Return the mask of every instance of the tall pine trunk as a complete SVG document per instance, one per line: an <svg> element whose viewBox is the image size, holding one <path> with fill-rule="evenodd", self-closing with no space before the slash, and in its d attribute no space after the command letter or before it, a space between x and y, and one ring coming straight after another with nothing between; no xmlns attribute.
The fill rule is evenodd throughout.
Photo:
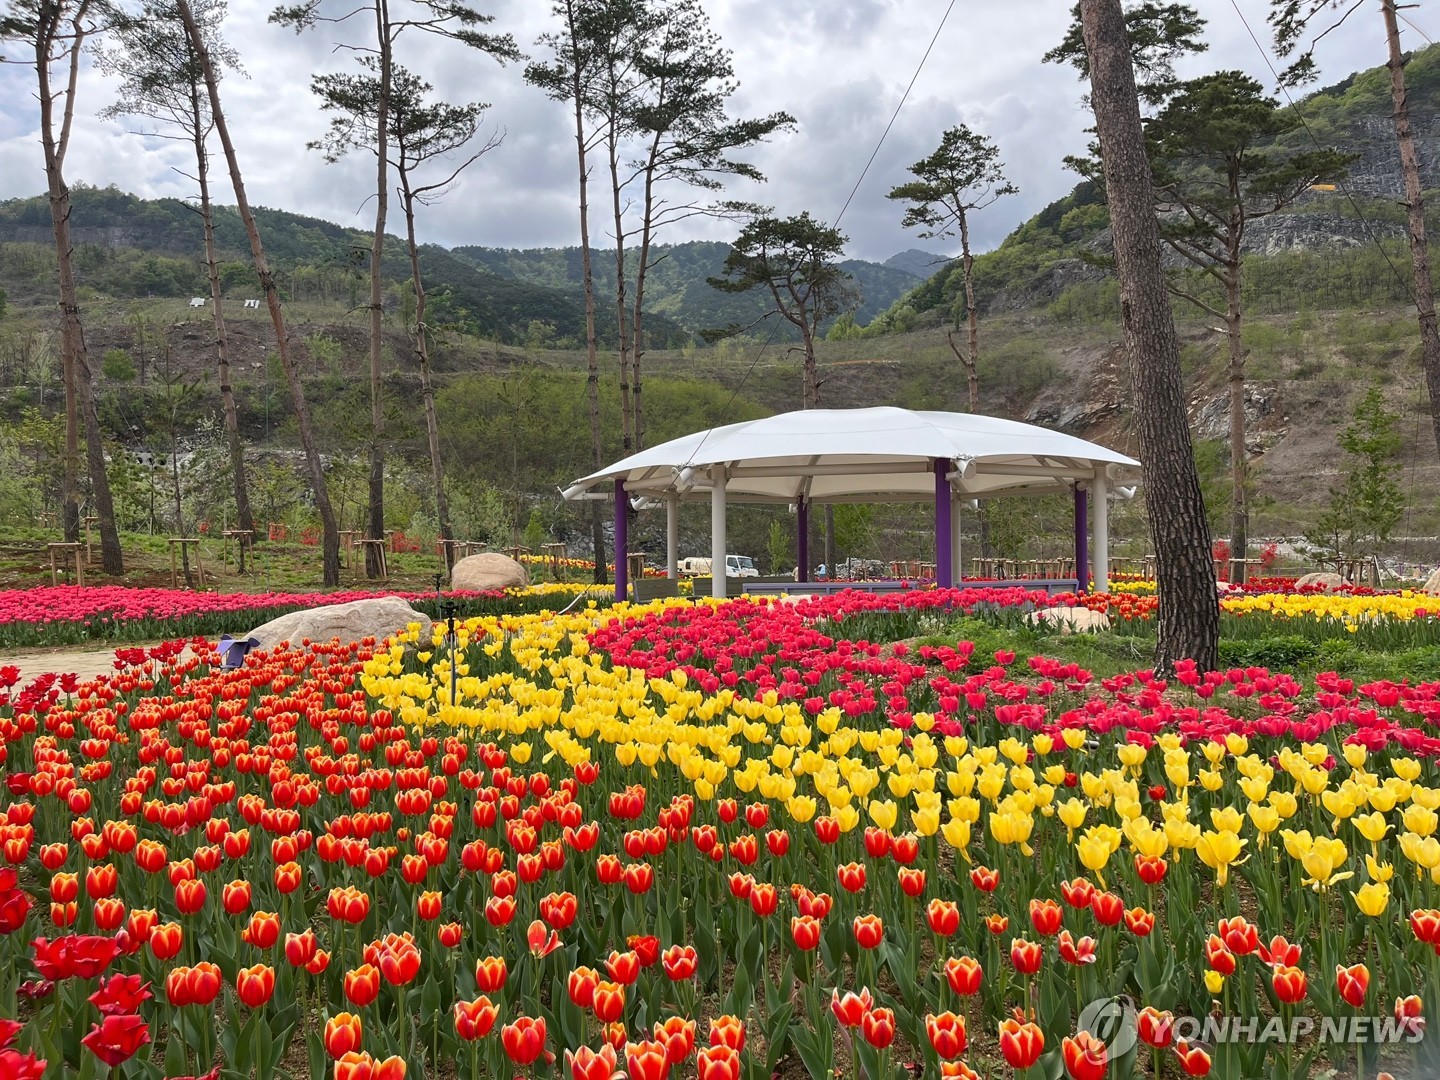
<svg viewBox="0 0 1440 1080"><path fill-rule="evenodd" d="M970 250L968 221L962 206L959 213L959 225L962 248L962 269L967 315L967 356L963 363L967 376L969 409L972 414L978 412L978 312L976 306L973 279L973 256Z"/></svg>
<svg viewBox="0 0 1440 1080"><path fill-rule="evenodd" d="M102 434L94 399L87 349L73 270L70 226L71 194L62 172L72 128L81 50L86 33L83 22L89 4L80 3L71 20L73 37L68 50L69 79L64 90L64 113L58 140L55 134L54 99L49 73L50 47L59 35L59 6L39 16L56 20L38 29L35 42L43 147L52 229L56 246L61 317L62 355L66 403L66 455L63 514L66 540L78 540L80 524L78 483L78 429L83 422L86 445L86 461L101 540L101 567L107 574L122 575L124 567L107 476Z"/></svg>
<svg viewBox="0 0 1440 1080"><path fill-rule="evenodd" d="M385 472L385 429L382 388L383 320L383 284L381 274L384 238L388 209L388 145L389 101L393 68L387 0L375 0L380 85L376 113L376 149L377 165L375 226L370 255L370 341L369 346L371 413L371 433L367 537L373 540L385 540L384 486ZM382 553L377 544L366 545L366 576L372 579L380 577Z"/></svg>
<svg viewBox="0 0 1440 1080"><path fill-rule="evenodd" d="M237 529L250 532L252 540L255 528L249 500L243 448L238 423L238 413L230 377L228 353L228 335L223 313L221 288L213 225L213 211L208 182L208 158L202 112L197 89L191 84L192 121L197 165L197 180L200 193L207 275L210 287L216 340L217 369L237 513ZM245 573L247 549L246 538L242 537L238 545L238 571Z"/></svg>
<svg viewBox="0 0 1440 1080"><path fill-rule="evenodd" d="M276 336L277 351L290 392L313 493L322 524L323 584L338 587L340 576L339 533L328 492L323 463L316 446L308 408L301 382L290 352L288 333L274 275L270 268L254 216L247 199L235 149L226 125L213 66L188 1L176 0L178 10L203 71L213 120L224 151L239 211L250 243L255 268L264 293Z"/></svg>
<svg viewBox="0 0 1440 1080"><path fill-rule="evenodd" d="M634 439L634 423L630 381L629 330L630 315L627 303L626 261L624 239L622 193L619 171L617 136L613 120L606 141L612 196L612 207L614 228L616 277L615 296L617 317L619 390L622 418L622 457L628 457L636 446Z"/></svg>
<svg viewBox="0 0 1440 1080"><path fill-rule="evenodd" d="M1414 299L1418 312L1422 350L1422 365L1425 376L1435 437L1440 449L1440 330L1437 326L1434 289L1429 265L1424 203L1416 148L1410 121L1404 72L1405 60L1400 47L1395 0L1381 0L1387 40L1394 123L1404 183L1408 220L1408 238L1412 258Z"/></svg>
<svg viewBox="0 0 1440 1080"><path fill-rule="evenodd" d="M438 531L441 542L453 539L444 482L444 468L440 448L439 434L425 322L426 294L420 269L417 239L415 229L414 198L406 168L401 166L399 170L402 189L403 208L406 220L406 234L415 307L414 322L414 346L420 373L423 407L434 488ZM453 569L454 549L447 543L441 543L447 572Z"/></svg>
<svg viewBox="0 0 1440 1080"><path fill-rule="evenodd" d="M1189 433L1179 350L1161 258L1161 241L1121 0L1080 0L1080 11L1090 70L1091 97L1101 149L1114 242L1125 349L1132 390L1132 416L1138 432L1149 521L1157 555L1159 608L1155 669L1164 676L1173 672L1177 660L1191 658L1205 671L1217 666L1218 610L1209 531Z"/></svg>
<svg viewBox="0 0 1440 1080"><path fill-rule="evenodd" d="M1227 265L1223 270L1227 305L1226 312L1226 334L1228 349L1229 433L1231 464L1230 582L1244 585L1247 572L1245 561L1249 545L1247 488L1248 466L1246 445L1245 380L1245 353L1242 336L1242 271L1237 236L1228 253Z"/></svg>
<svg viewBox="0 0 1440 1080"><path fill-rule="evenodd" d="M659 132L653 136L645 172L641 233L636 265L636 275L630 343L631 363L631 395L632 401L635 451L645 448L642 385L642 359L644 354L643 301L654 231L654 187L655 163L658 152Z"/></svg>

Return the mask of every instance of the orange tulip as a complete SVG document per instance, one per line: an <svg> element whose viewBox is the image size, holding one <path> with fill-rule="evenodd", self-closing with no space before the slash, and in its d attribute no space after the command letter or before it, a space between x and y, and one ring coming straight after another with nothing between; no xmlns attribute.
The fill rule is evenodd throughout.
<svg viewBox="0 0 1440 1080"><path fill-rule="evenodd" d="M490 956L477 961L476 970L476 977L478 988L485 993L495 992L503 988L507 980L508 972L505 957Z"/></svg>
<svg viewBox="0 0 1440 1080"><path fill-rule="evenodd" d="M928 904L926 912L927 921L931 931L942 937L950 937L958 931L960 915L958 906L955 902L934 898Z"/></svg>
<svg viewBox="0 0 1440 1080"><path fill-rule="evenodd" d="M227 914L234 915L239 915L249 908L252 898L252 888L249 882L241 880L236 880L228 883L222 888L222 905Z"/></svg>
<svg viewBox="0 0 1440 1080"><path fill-rule="evenodd" d="M619 1021L623 1015L626 997L624 984L607 981L598 981L593 992L592 1006L599 1021L603 1023L611 1023Z"/></svg>
<svg viewBox="0 0 1440 1080"><path fill-rule="evenodd" d="M658 1021L653 1026L654 1039L665 1046L667 1061L671 1067L678 1066L693 1054L695 1043L695 1020L673 1016L662 1022Z"/></svg>
<svg viewBox="0 0 1440 1080"><path fill-rule="evenodd" d="M1026 1070L1039 1059L1044 1047L1044 1035L1040 1028L1033 1023L1023 1022L1013 1018L1007 1018L999 1024L999 1039L1001 1051L1007 1063L1015 1070Z"/></svg>
<svg viewBox="0 0 1440 1080"><path fill-rule="evenodd" d="M249 968L240 969L236 976L236 987L238 995L244 1004L251 1009L259 1008L268 1002L273 995L275 986L275 970L266 964L257 964Z"/></svg>
<svg viewBox="0 0 1440 1080"><path fill-rule="evenodd" d="M471 1001L457 1001L454 1006L454 1023L457 1035L461 1040L472 1041L484 1037L490 1033L498 1017L498 1009L487 996L482 995Z"/></svg>
<svg viewBox="0 0 1440 1080"><path fill-rule="evenodd" d="M874 949L879 947L884 939L884 932L883 923L879 915L869 914L856 917L853 922L853 933L860 947L866 949Z"/></svg>
<svg viewBox="0 0 1440 1080"><path fill-rule="evenodd" d="M1096 919L1101 925L1110 926L1117 925L1121 920L1124 910L1124 904L1120 897L1110 892L1097 892L1092 899L1091 908Z"/></svg>
<svg viewBox="0 0 1440 1080"><path fill-rule="evenodd" d="M866 882L866 871L863 864L851 862L837 867L837 879L840 886L849 892L855 893L864 889Z"/></svg>
<svg viewBox="0 0 1440 1080"><path fill-rule="evenodd" d="M962 996L972 996L979 993L983 976L981 965L974 959L968 956L963 956L958 958L950 958L945 961L944 970L949 985L953 992Z"/></svg>
<svg viewBox="0 0 1440 1080"><path fill-rule="evenodd" d="M1434 909L1418 909L1411 912L1409 917L1412 929L1417 939L1425 944L1440 947L1440 910Z"/></svg>
<svg viewBox="0 0 1440 1080"><path fill-rule="evenodd" d="M1171 1044L1173 1037L1174 1016L1169 1012L1158 1011L1152 1006L1146 1006L1136 1015L1136 1027L1139 1038L1149 1046L1159 1049L1163 1049Z"/></svg>
<svg viewBox="0 0 1440 1080"><path fill-rule="evenodd" d="M739 1080L741 1066L739 1053L730 1047L722 1045L715 1045L701 1050L697 1057L697 1080Z"/></svg>
<svg viewBox="0 0 1440 1080"><path fill-rule="evenodd" d="M1108 1068L1108 1050L1105 1043L1087 1031L1080 1031L1076 1036L1064 1038L1062 1042L1062 1055L1066 1070L1073 1080L1102 1080Z"/></svg>
<svg viewBox="0 0 1440 1080"><path fill-rule="evenodd" d="M1185 1073L1189 1076L1201 1077L1209 1074L1212 1067L1212 1060L1210 1056L1203 1048L1190 1046L1186 1041L1180 1040L1174 1049Z"/></svg>
<svg viewBox="0 0 1440 1080"><path fill-rule="evenodd" d="M149 943L152 952L158 960L168 960L179 954L183 939L183 933L179 924L173 922L156 925L150 934Z"/></svg>
<svg viewBox="0 0 1440 1080"><path fill-rule="evenodd" d="M588 1009L593 1006L595 990L599 981L598 974L592 969L582 966L572 970L568 976L567 987L570 1000L580 1008Z"/></svg>
<svg viewBox="0 0 1440 1080"><path fill-rule="evenodd" d="M1061 929L1063 918L1063 909L1054 901L1049 899L1041 900L1031 898L1029 906L1030 919L1037 933L1043 936L1053 936Z"/></svg>
<svg viewBox="0 0 1440 1080"><path fill-rule="evenodd" d="M797 948L803 951L812 951L818 947L820 940L823 926L820 920L811 915L793 916L791 922L792 936Z"/></svg>
<svg viewBox="0 0 1440 1080"><path fill-rule="evenodd" d="M362 1044L363 1026L359 1015L346 1012L342 1012L327 1019L323 1034L323 1044L329 1057L337 1060L346 1054L359 1049Z"/></svg>
<svg viewBox="0 0 1440 1080"><path fill-rule="evenodd" d="M618 1058L614 1047L606 1043L598 1052L586 1046L574 1052L567 1049L564 1055L565 1064L573 1080L612 1080L618 1070Z"/></svg>
<svg viewBox="0 0 1440 1080"><path fill-rule="evenodd" d="M1043 952L1040 944L1021 938L1017 938L1012 941L1010 956L1013 965L1018 973L1025 975L1033 975L1039 971L1043 960Z"/></svg>
<svg viewBox="0 0 1440 1080"><path fill-rule="evenodd" d="M250 921L242 931L242 940L258 948L268 949L274 946L279 938L280 924L278 914L260 911L252 914Z"/></svg>
<svg viewBox="0 0 1440 1080"><path fill-rule="evenodd" d="M631 1080L666 1080L670 1067L664 1043L647 1040L641 1042L628 1044L626 1050L626 1072Z"/></svg>
<svg viewBox="0 0 1440 1080"><path fill-rule="evenodd" d="M1062 881L1060 887L1062 898L1069 906L1079 909L1090 907L1097 892L1093 884L1083 877L1078 877L1070 881Z"/></svg>
<svg viewBox="0 0 1440 1080"><path fill-rule="evenodd" d="M1081 937L1078 941L1073 938L1069 930L1062 930L1057 939L1058 952L1062 960L1073 965L1081 965L1095 963L1097 958L1095 954L1096 941L1088 936Z"/></svg>
<svg viewBox="0 0 1440 1080"><path fill-rule="evenodd" d="M523 1067L531 1064L543 1053L546 1040L546 1024L544 1018L533 1018L521 1015L514 1023L505 1025L501 1030L502 1045L507 1055L514 1063Z"/></svg>
<svg viewBox="0 0 1440 1080"><path fill-rule="evenodd" d="M867 987L857 994L849 990L842 998L837 988L832 991L832 1011L838 1021L845 1027L854 1028L860 1026L865 1012L869 1011L873 1006L873 1000Z"/></svg>
<svg viewBox="0 0 1440 1080"><path fill-rule="evenodd" d="M733 1015L722 1015L712 1019L710 1026L710 1043L712 1047L726 1047L738 1053L744 1050L746 1032L743 1020Z"/></svg>
<svg viewBox="0 0 1440 1080"><path fill-rule="evenodd" d="M1127 929L1137 937L1146 937L1153 931L1155 924L1155 914L1137 906L1124 912L1124 921Z"/></svg>
<svg viewBox="0 0 1440 1080"><path fill-rule="evenodd" d="M890 1046L896 1034L896 1021L894 1011L888 1008L876 1007L866 1012L862 1019L862 1033L866 1042L878 1049L884 1049Z"/></svg>
<svg viewBox="0 0 1440 1080"><path fill-rule="evenodd" d="M905 865L897 869L898 880L902 891L908 896L914 898L920 897L924 892L926 884L926 871Z"/></svg>
<svg viewBox="0 0 1440 1080"><path fill-rule="evenodd" d="M1346 1003L1357 1009L1363 1007L1370 982L1370 972L1364 963L1345 967L1337 964L1336 973L1336 984L1339 995Z"/></svg>
<svg viewBox="0 0 1440 1080"><path fill-rule="evenodd" d="M925 1018L926 1034L937 1055L943 1060L951 1060L963 1054L968 1045L968 1041L964 1018L948 1011L939 1015L927 1014Z"/></svg>
<svg viewBox="0 0 1440 1080"><path fill-rule="evenodd" d="M998 914L991 914L986 916L985 921L986 927L992 934L997 936L1006 932L1008 929L1009 922L1008 917Z"/></svg>
<svg viewBox="0 0 1440 1080"><path fill-rule="evenodd" d="M970 879L975 888L983 892L993 892L999 885L999 872L982 866L974 866L970 873Z"/></svg>
<svg viewBox="0 0 1440 1080"><path fill-rule="evenodd" d="M346 972L343 979L343 990L346 997L354 1006L362 1008L374 1001L378 996L380 988L380 972L373 965L366 963L355 969Z"/></svg>
<svg viewBox="0 0 1440 1080"><path fill-rule="evenodd" d="M1278 999L1284 1004L1294 1004L1304 999L1307 987L1306 975L1301 968L1289 966L1276 966L1272 973L1272 987Z"/></svg>

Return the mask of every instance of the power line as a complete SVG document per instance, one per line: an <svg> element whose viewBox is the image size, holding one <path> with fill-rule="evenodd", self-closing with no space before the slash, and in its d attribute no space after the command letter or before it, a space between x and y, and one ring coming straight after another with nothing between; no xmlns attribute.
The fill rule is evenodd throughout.
<svg viewBox="0 0 1440 1080"><path fill-rule="evenodd" d="M916 83L955 5L956 0L950 0L925 51L919 61L906 88L834 221L834 226L838 226L868 173ZM723 412L728 415L734 401L749 379L767 348L772 344L779 328L779 321L772 323L771 332L761 345L742 379L736 386ZM708 437L709 428L691 454L685 465L690 464Z"/></svg>

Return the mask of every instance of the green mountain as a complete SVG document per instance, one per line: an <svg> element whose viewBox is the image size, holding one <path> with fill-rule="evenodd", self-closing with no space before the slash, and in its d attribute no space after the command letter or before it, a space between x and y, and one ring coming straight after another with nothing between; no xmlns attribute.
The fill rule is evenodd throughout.
<svg viewBox="0 0 1440 1080"><path fill-rule="evenodd" d="M1389 265L1394 260L1409 275L1408 258L1403 249L1404 228L1403 187L1391 116L1389 69L1376 66L1311 94L1295 106L1305 122L1276 140L1283 147L1331 146L1358 156L1340 190L1311 192L1279 215L1253 223L1247 233L1247 304L1257 313L1276 313L1317 306L1394 304L1408 300L1408 288ZM1038 308L1065 318L1091 317L1114 308L1113 284L1084 257L1107 249L1108 215L1101 192L1085 181L1016 228L995 250L978 255L974 265L977 306L987 315ZM956 259L906 294L871 324L870 333L884 333L957 322L964 317L963 279ZM1416 137L1425 189L1440 189L1440 132L1427 119L1440 110L1440 45L1412 53L1405 70L1411 114L1421 119ZM1440 208L1431 198L1437 222Z"/></svg>
<svg viewBox="0 0 1440 1080"><path fill-rule="evenodd" d="M422 247L421 265L432 307L432 322L507 344L531 341L577 346L585 339L579 248L516 251L468 246L449 250L433 244ZM208 296L202 257L202 224L193 207L178 199L144 200L117 189L75 186L72 230L76 246L78 281L90 294L123 298ZM705 278L719 274L729 245L712 242L661 246L653 252L656 263L647 279L646 322L652 348L678 347L705 329L752 323L765 313L765 300L759 295L736 296L711 289ZM370 236L364 231L281 210L260 208L255 211L266 249L287 300L358 303L364 291ZM15 302L48 302L53 280L49 209L44 197L0 201L0 285ZM242 222L233 207L219 207L214 215L225 291L238 297L256 293ZM917 282L913 274L878 264L851 259L844 264L861 289L860 322L875 318ZM405 305L409 267L402 240L391 235L385 249L384 274L391 284L389 303ZM614 293L614 252L595 251L594 262L601 296ZM613 343L616 332L603 302L598 327L603 342Z"/></svg>
<svg viewBox="0 0 1440 1080"><path fill-rule="evenodd" d="M763 316L768 308L766 298L757 293L739 295L720 292L707 285L707 279L720 275L730 246L723 242L696 241L655 247L651 254L652 267L646 277L646 310L669 318L693 333L735 325L748 326ZM558 249L500 249L461 245L451 253L495 274L533 285L576 290L582 286L581 250L577 247ZM862 260L845 260L840 264L853 277L861 297L855 317L861 323L870 321L917 284L918 276L906 270ZM602 295L613 296L616 271L613 251L593 250L592 272ZM633 290L634 266L626 270Z"/></svg>

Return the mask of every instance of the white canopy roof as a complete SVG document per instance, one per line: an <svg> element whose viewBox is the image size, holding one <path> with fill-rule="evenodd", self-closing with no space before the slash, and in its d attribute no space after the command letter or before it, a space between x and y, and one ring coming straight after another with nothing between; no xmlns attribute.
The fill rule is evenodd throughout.
<svg viewBox="0 0 1440 1080"><path fill-rule="evenodd" d="M1109 449L1050 429L984 415L910 410L884 406L859 409L797 411L697 432L642 451L575 482L563 492L567 499L610 497L614 480L623 479L627 493L638 498L675 492L692 497L709 496L712 467L724 467L727 500L743 502L792 502L802 496L813 502L916 501L935 498L934 460L953 461L952 486L957 493L971 497L1067 491L1075 480L1091 480L1101 468L1112 482L1139 483L1139 462Z"/></svg>

